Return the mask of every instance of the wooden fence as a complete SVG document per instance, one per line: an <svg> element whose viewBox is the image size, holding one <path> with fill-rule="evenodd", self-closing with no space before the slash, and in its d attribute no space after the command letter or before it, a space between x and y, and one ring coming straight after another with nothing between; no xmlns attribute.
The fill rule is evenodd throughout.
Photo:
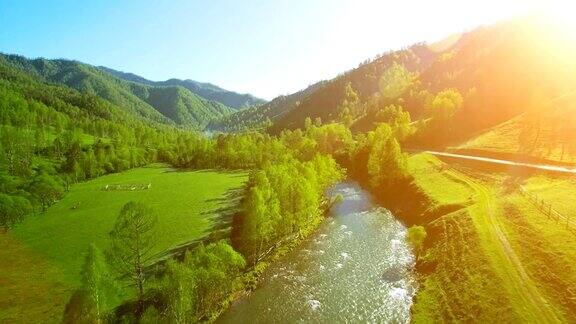
<svg viewBox="0 0 576 324"><path fill-rule="evenodd" d="M528 191L522 185L519 188L522 195L532 202L534 206L544 214L550 219L554 221L558 224L562 224L572 231L576 232L576 218L566 214L560 212L553 208L552 204L539 197L535 194Z"/></svg>

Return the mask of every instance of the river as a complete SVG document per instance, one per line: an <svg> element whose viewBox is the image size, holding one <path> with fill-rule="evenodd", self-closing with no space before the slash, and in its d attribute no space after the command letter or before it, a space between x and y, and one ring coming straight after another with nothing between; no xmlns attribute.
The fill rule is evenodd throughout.
<svg viewBox="0 0 576 324"><path fill-rule="evenodd" d="M344 200L332 208L331 215L322 223L317 231L297 248L267 269L260 280L259 287L249 295L238 300L217 320L221 323L287 323L310 322L324 323L345 322L367 322L408 323L410 319L410 309L417 285L413 271L414 257L406 241L406 228L386 209L376 206L369 193L353 182L346 182L337 185L330 191L330 195L342 194Z"/></svg>

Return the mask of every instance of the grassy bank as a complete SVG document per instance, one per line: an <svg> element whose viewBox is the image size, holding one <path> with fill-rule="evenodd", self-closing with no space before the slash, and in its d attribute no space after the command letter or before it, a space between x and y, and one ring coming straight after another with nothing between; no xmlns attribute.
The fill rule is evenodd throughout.
<svg viewBox="0 0 576 324"><path fill-rule="evenodd" d="M537 210L530 209L530 203L518 193L517 188L509 186L506 174L485 173L446 164L434 157L424 154L410 156L409 167L417 185L429 200L430 208L418 216L427 229L429 235L425 243L425 249L418 261L418 270L421 276L421 285L413 307L413 318L415 322L452 321L508 322L512 321L535 322L563 322L573 310L570 302L564 300L567 289L560 289L561 284L569 285L576 271L576 267L567 265L571 257L570 248L576 247L573 243L557 243L558 239L573 241L573 237L564 232ZM527 179L529 184L542 184L544 180ZM545 273L552 273L555 278L545 277ZM547 271L542 271L542 264L547 264ZM567 198L549 193L558 199ZM535 245L534 240L541 242Z"/></svg>
<svg viewBox="0 0 576 324"><path fill-rule="evenodd" d="M233 290L229 296L222 303L217 311L210 316L210 321L214 321L230 307L234 301L244 297L249 293L257 288L262 275L273 263L277 262L304 242L304 240L314 233L314 232L320 225L325 218L316 218L314 222L310 223L306 228L302 228L299 235L289 239L275 249L268 255L255 265L250 267L240 276L234 279ZM324 213L328 212L330 206L326 206Z"/></svg>

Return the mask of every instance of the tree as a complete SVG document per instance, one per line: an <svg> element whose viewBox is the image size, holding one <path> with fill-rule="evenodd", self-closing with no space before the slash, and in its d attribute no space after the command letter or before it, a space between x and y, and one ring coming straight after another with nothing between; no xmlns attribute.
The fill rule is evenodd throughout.
<svg viewBox="0 0 576 324"><path fill-rule="evenodd" d="M201 244L193 250L186 253L182 263L172 259L166 263L166 270L161 282L161 294L165 307L163 314L169 322L182 323L193 323L205 320L212 313L231 291L235 280L246 265L244 258L237 252L225 240L221 240L207 245Z"/></svg>
<svg viewBox="0 0 576 324"><path fill-rule="evenodd" d="M201 245L191 253L187 254L184 262L186 266L194 271L194 275L196 279L196 315L198 319L201 319L214 310L219 303L223 300L230 291L235 278L246 265L244 258L237 252L224 240L221 240L206 246Z"/></svg>
<svg viewBox="0 0 576 324"><path fill-rule="evenodd" d="M377 188L382 186L389 187L399 182L408 178L407 159L404 153L402 153L400 145L393 135L392 130L388 124L381 124L376 130L369 135L369 139L371 148L369 154L367 168L371 183L373 187Z"/></svg>
<svg viewBox="0 0 576 324"><path fill-rule="evenodd" d="M338 107L339 115L340 120L347 126L349 126L352 124L354 116L358 115L359 100L358 96L356 92L352 86L351 82L348 82L345 87L345 94L344 98L342 102Z"/></svg>
<svg viewBox="0 0 576 324"><path fill-rule="evenodd" d="M381 110L377 112L375 118L377 122L383 122L389 124L392 128L395 136L398 141L402 141L409 136L414 133L414 128L411 124L411 118L409 112L403 110L402 106L396 105L390 105L385 107Z"/></svg>
<svg viewBox="0 0 576 324"><path fill-rule="evenodd" d="M80 181L84 176L83 172L79 164L80 157L82 152L79 141L75 139L72 143L66 153L65 156L66 159L62 167L64 172L71 175L74 181Z"/></svg>
<svg viewBox="0 0 576 324"><path fill-rule="evenodd" d="M415 75L411 73L402 65L395 62L391 66L384 71L379 81L380 94L384 99L389 100L394 99L402 95L413 83L415 79Z"/></svg>
<svg viewBox="0 0 576 324"><path fill-rule="evenodd" d="M22 220L24 216L32 210L32 207L30 203L26 198L18 196L11 196L6 194L0 193L0 228L3 228L6 232L12 225L16 224Z"/></svg>
<svg viewBox="0 0 576 324"><path fill-rule="evenodd" d="M305 130L307 131L311 129L313 125L312 122L311 118L309 116L305 118L304 127Z"/></svg>
<svg viewBox="0 0 576 324"><path fill-rule="evenodd" d="M432 116L437 120L441 121L445 121L453 117L456 113L461 107L463 102L463 98L461 94L455 89L447 89L438 93L434 98L431 104Z"/></svg>
<svg viewBox="0 0 576 324"><path fill-rule="evenodd" d="M31 173L32 156L35 151L31 144L35 142L32 136L32 131L28 129L20 129L9 126L0 126L0 131L2 134L0 137L0 142L2 143L3 153L7 162L7 168L10 174L21 176L29 176Z"/></svg>
<svg viewBox="0 0 576 324"><path fill-rule="evenodd" d="M416 256L420 256L419 255L422 249L422 247L427 235L427 233L424 227L420 225L414 225L408 229L407 235L407 239L410 245L411 245L415 252Z"/></svg>
<svg viewBox="0 0 576 324"><path fill-rule="evenodd" d="M256 263L263 249L267 247L268 243L272 238L273 232L273 222L276 222L280 217L280 203L274 192L264 171L257 171L251 176L250 188L244 202L243 210L245 211L243 221L241 234L242 240L241 245L247 248L247 253L254 255L254 263Z"/></svg>
<svg viewBox="0 0 576 324"><path fill-rule="evenodd" d="M544 97L541 91L535 91L531 95L521 126L519 137L519 153L528 154L532 154L536 148L542 132L542 120L545 115L549 114L550 108L550 104ZM564 114L563 118L568 119L571 114ZM555 128L561 128L562 123L556 123L557 127Z"/></svg>
<svg viewBox="0 0 576 324"><path fill-rule="evenodd" d="M62 322L66 324L85 323L95 323L95 320L92 316L93 312L92 311L93 305L91 305L91 301L84 290L76 289L70 298L65 308Z"/></svg>
<svg viewBox="0 0 576 324"><path fill-rule="evenodd" d="M139 302L136 312L136 316L140 316L143 310L142 300L144 293L144 286L145 280L144 267L149 264L153 256L152 252L156 245L157 234L156 229L157 218L150 208L142 203L136 202L129 202L123 206L117 219L114 227L110 235L112 241L108 252L110 260L122 278L129 279L136 288Z"/></svg>
<svg viewBox="0 0 576 324"><path fill-rule="evenodd" d="M60 179L43 173L35 177L29 187L29 191L37 197L39 201L42 208L42 211L46 211L47 207L49 206L61 197L64 191L64 187Z"/></svg>
<svg viewBox="0 0 576 324"><path fill-rule="evenodd" d="M81 286L71 298L66 308L64 317L66 322L73 323L77 322L96 323L101 323L105 321L106 316L106 312L113 304L118 295L118 291L114 280L111 276L103 255L95 245L91 244L88 250L81 273Z"/></svg>
<svg viewBox="0 0 576 324"><path fill-rule="evenodd" d="M100 323L104 313L113 303L111 302L117 294L117 290L102 253L94 244L91 244L88 251L82 271L82 289L85 290L87 298L90 300L92 305L94 305L94 315L96 319L96 322Z"/></svg>
<svg viewBox="0 0 576 324"><path fill-rule="evenodd" d="M188 323L196 321L197 298L196 293L197 285L194 270L184 264L171 259L166 264L166 269L165 276L163 280L162 291L163 298L166 303L166 315L170 321L177 323Z"/></svg>

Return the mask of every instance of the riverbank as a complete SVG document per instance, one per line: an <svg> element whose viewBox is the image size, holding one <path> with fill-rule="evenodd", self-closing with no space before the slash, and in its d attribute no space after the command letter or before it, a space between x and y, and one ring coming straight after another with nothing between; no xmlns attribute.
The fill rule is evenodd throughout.
<svg viewBox="0 0 576 324"><path fill-rule="evenodd" d="M567 267L568 258L560 257L567 253L566 249L558 247L557 240L540 234L551 232L550 228L559 226L545 219L545 215L537 215L532 211L526 212L529 202L517 193L512 185L508 173L483 172L461 166L446 164L437 158L426 154L416 154L409 157L409 170L414 178L412 184L418 190L412 196L405 192L401 199L415 201L412 215L398 214L406 223L424 225L428 234L417 262L420 287L412 309L414 323L457 321L492 322L560 322L565 320L571 306L570 299L562 292L571 293L567 288L554 289L561 282L569 283L574 276L574 266ZM401 201L398 208L395 204L387 205L393 210L399 209L405 211L409 201ZM575 238L564 233L562 237L570 241ZM427 209L422 207L423 201L428 205ZM534 246L536 237L539 243ZM396 191L391 196L398 196Z"/></svg>
<svg viewBox="0 0 576 324"><path fill-rule="evenodd" d="M409 169L413 179L394 192L383 192L377 197L403 221L410 225L420 225L425 227L427 235L416 263L416 269L420 286L412 308L412 322L474 320L474 316L482 315L484 319L506 318L506 311L509 307L497 286L492 279L498 277L487 265L488 261L479 244L479 238L473 224L473 214L466 208L474 204L472 193L463 182L456 178L454 172L439 160L426 154L416 154L409 157ZM496 300L502 300L504 305L499 306ZM483 293L489 290L494 292L490 294Z"/></svg>
<svg viewBox="0 0 576 324"><path fill-rule="evenodd" d="M206 322L212 322L217 321L220 316L236 301L247 296L257 288L262 275L270 266L302 244L302 242L316 231L327 215L332 204L327 202L322 212L323 217L316 217L313 222L301 230L299 235L290 240L286 240L286 242L273 251L255 265L246 270L241 276L234 279L233 286L233 290L228 296L220 305L217 311L211 314L206 320Z"/></svg>
<svg viewBox="0 0 576 324"><path fill-rule="evenodd" d="M412 270L414 258L406 240L406 228L387 210L378 206L369 194L356 183L346 182L338 185L332 190L332 196L342 196L342 201L331 210L332 217L326 219L314 233L277 262L272 263L262 275L257 289L234 304L218 321L225 323L245 322L258 323L283 322L310 322L379 321L384 318L396 322L405 323L409 321L412 297L417 289Z"/></svg>

